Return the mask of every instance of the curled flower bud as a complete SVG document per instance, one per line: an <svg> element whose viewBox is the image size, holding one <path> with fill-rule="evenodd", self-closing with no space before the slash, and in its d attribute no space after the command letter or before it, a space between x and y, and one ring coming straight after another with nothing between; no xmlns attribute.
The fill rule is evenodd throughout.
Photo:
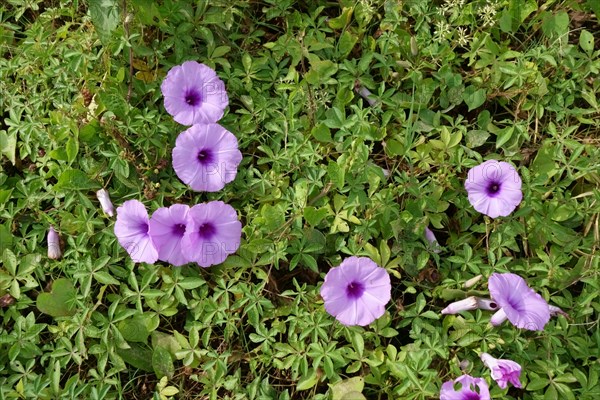
<svg viewBox="0 0 600 400"><path fill-rule="evenodd" d="M62 257L62 252L60 244L60 239L59 235L53 227L54 226L50 226L47 237L48 253L48 258L53 259L58 259Z"/></svg>
<svg viewBox="0 0 600 400"><path fill-rule="evenodd" d="M568 314L558 307L551 305L549 305L550 315L553 316L562 315L568 318L569 316Z"/></svg>
<svg viewBox="0 0 600 400"><path fill-rule="evenodd" d="M106 215L110 217L114 217L115 210L113 205L111 201L109 193L104 189L101 189L96 192L96 195L101 205L102 209Z"/></svg>
<svg viewBox="0 0 600 400"><path fill-rule="evenodd" d="M434 253L440 253L440 246L434 233L429 227L425 227L425 229L424 234L426 239L429 243Z"/></svg>
<svg viewBox="0 0 600 400"><path fill-rule="evenodd" d="M367 88L359 84L355 86L355 90L363 99L367 101L370 106L372 107L376 106L379 102L379 101L376 96L371 93Z"/></svg>

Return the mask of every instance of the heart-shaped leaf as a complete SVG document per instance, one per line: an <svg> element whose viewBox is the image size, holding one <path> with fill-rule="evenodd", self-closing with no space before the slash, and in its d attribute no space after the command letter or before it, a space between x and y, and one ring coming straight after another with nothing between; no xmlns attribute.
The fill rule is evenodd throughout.
<svg viewBox="0 0 600 400"><path fill-rule="evenodd" d="M76 297L76 290L71 280L64 278L60 278L52 283L52 291L49 293L42 293L37 297L36 304L37 307L42 313L47 314L53 317L62 317L74 315L76 311L74 301Z"/></svg>

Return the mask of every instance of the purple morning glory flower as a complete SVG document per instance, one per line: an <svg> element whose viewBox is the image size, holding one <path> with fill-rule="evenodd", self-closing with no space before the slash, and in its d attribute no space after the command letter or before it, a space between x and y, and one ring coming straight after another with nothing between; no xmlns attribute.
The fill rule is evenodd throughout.
<svg viewBox="0 0 600 400"><path fill-rule="evenodd" d="M489 160L469 170L467 179L465 183L469 201L476 210L492 218L509 215L519 204L523 197L521 189L522 183L521 179L513 166L505 162L500 162L493 160Z"/></svg>
<svg viewBox="0 0 600 400"><path fill-rule="evenodd" d="M181 244L188 222L188 216L189 206L181 204L175 204L168 207L164 207L160 208L153 213L149 223L149 232L158 251L158 258L163 261L166 261L175 266L182 266L190 261L186 255L181 249Z"/></svg>
<svg viewBox="0 0 600 400"><path fill-rule="evenodd" d="M114 227L114 231L119 243L128 253L134 262L144 262L152 264L158 260L158 253L149 234L149 218L146 209L142 203L137 200L128 200L117 208L117 218Z"/></svg>
<svg viewBox="0 0 600 400"><path fill-rule="evenodd" d="M193 61L187 61L180 65L171 68L161 85L161 90L164 97L165 108L175 121L184 125L191 125L199 123L214 123L222 117L229 101L223 81L218 77L214 70L203 64Z"/></svg>
<svg viewBox="0 0 600 400"><path fill-rule="evenodd" d="M238 142L234 135L218 124L196 124L180 134L176 140L176 145L172 151L173 167L178 177L185 183L191 186L193 190L213 192L221 190L225 185L233 180L237 173L237 168L242 159L242 155L238 148Z"/></svg>
<svg viewBox="0 0 600 400"><path fill-rule="evenodd" d="M197 263L203 268L222 263L228 255L234 253L239 248L241 237L241 230L242 226L233 207L220 201L210 201L212 202L198 204L190 208L188 212L188 223L181 244L181 251L192 261Z"/></svg>
<svg viewBox="0 0 600 400"><path fill-rule="evenodd" d="M452 381L445 382L442 386L440 396L440 400L489 400L491 399L488 386L486 382L483 378L475 378L468 375L463 375Z"/></svg>
<svg viewBox="0 0 600 400"><path fill-rule="evenodd" d="M483 362L491 371L491 376L498 384L501 389L506 389L508 381L518 388L522 388L521 382L520 382L521 366L517 363L511 360L497 359L487 353L483 353L479 356Z"/></svg>
<svg viewBox="0 0 600 400"><path fill-rule="evenodd" d="M488 286L491 296L498 304L501 308L491 317L491 323L495 326L499 325L507 319L516 327L531 330L542 330L550 318L550 311L548 303L528 286L524 279L517 275L510 273L493 273L489 279Z"/></svg>
<svg viewBox="0 0 600 400"><path fill-rule="evenodd" d="M368 325L383 315L385 311L385 307L391 298L391 286L389 273L385 269L380 267L369 258L352 256L344 260L339 266L330 269L320 290L321 295L324 301L326 311L333 316L344 325Z"/></svg>

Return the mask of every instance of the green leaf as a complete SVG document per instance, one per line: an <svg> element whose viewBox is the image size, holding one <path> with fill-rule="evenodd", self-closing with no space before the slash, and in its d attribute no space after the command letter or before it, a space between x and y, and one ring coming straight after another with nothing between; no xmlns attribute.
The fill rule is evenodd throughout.
<svg viewBox="0 0 600 400"><path fill-rule="evenodd" d="M106 43L110 38L112 33L120 23L119 3L118 0L88 0L88 4L91 18L95 28L102 42Z"/></svg>
<svg viewBox="0 0 600 400"><path fill-rule="evenodd" d="M511 139L514 132L514 126L508 126L497 133L496 146L497 149L501 148L501 147Z"/></svg>
<svg viewBox="0 0 600 400"><path fill-rule="evenodd" d="M172 356L175 356L175 352L181 350L181 345L177 340L174 335L167 334L159 331L153 331L151 334L151 339L152 347L156 349L157 347L161 347L169 351Z"/></svg>
<svg viewBox="0 0 600 400"><path fill-rule="evenodd" d="M15 166L15 157L17 136L15 132L9 134L4 131L0 131L0 150L2 155L6 156L11 163Z"/></svg>
<svg viewBox="0 0 600 400"><path fill-rule="evenodd" d="M205 284L206 282L203 278L199 277L185 277L184 279L177 283L179 284L177 285L184 289L188 290L195 289Z"/></svg>
<svg viewBox="0 0 600 400"><path fill-rule="evenodd" d="M310 61L311 67L310 71L306 74L306 78L309 83L314 85L326 82L330 77L336 73L338 69L338 65L330 60L320 60L316 57L312 57Z"/></svg>
<svg viewBox="0 0 600 400"><path fill-rule="evenodd" d="M463 99L465 103L468 107L468 112L479 107L484 104L487 98L486 91L483 89L478 89L474 86L470 84L463 93Z"/></svg>
<svg viewBox="0 0 600 400"><path fill-rule="evenodd" d="M336 162L330 161L327 169L329 178L339 190L343 189L345 181L345 173L344 169L340 167Z"/></svg>
<svg viewBox="0 0 600 400"><path fill-rule="evenodd" d="M168 386L160 391L161 396L165 396L168 397L173 396L178 393L179 393L179 389L173 386Z"/></svg>
<svg viewBox="0 0 600 400"><path fill-rule="evenodd" d="M361 393L364 388L364 379L361 377L353 377L348 379L340 381L332 385L330 385L332 394L332 400L364 400L367 398Z"/></svg>
<svg viewBox="0 0 600 400"><path fill-rule="evenodd" d="M129 349L125 349L117 348L117 354L127 363L131 365L136 368L140 369L147 372L152 372L152 363L153 353L151 350L141 346L140 344L135 343L131 343Z"/></svg>
<svg viewBox="0 0 600 400"><path fill-rule="evenodd" d="M159 378L166 376L168 379L172 379L175 369L172 357L169 351L162 347L156 347L153 352L152 359L152 366L156 376Z"/></svg>
<svg viewBox="0 0 600 400"><path fill-rule="evenodd" d="M99 128L99 124L98 120L94 120L83 126L79 129L79 137L82 142L89 145L95 144L100 142L100 138L98 134Z"/></svg>
<svg viewBox="0 0 600 400"><path fill-rule="evenodd" d="M43 293L39 294L36 301L36 305L40 312L55 317L62 317L74 315L76 311L74 301L76 297L76 290L71 280L64 278L60 278L52 283L52 289L50 293Z"/></svg>
<svg viewBox="0 0 600 400"><path fill-rule="evenodd" d="M211 58L216 58L221 57L228 53L231 49L231 47L227 46L219 46L214 49L211 55Z"/></svg>
<svg viewBox="0 0 600 400"><path fill-rule="evenodd" d="M66 150L67 161L70 163L74 161L78 153L79 147L79 146L77 138L73 137L69 137L65 146Z"/></svg>
<svg viewBox="0 0 600 400"><path fill-rule="evenodd" d="M309 371L310 373L303 377L299 380L297 385L296 390L300 391L307 390L315 386L318 382L318 378L317 374L315 370L311 368Z"/></svg>
<svg viewBox="0 0 600 400"><path fill-rule="evenodd" d="M120 283L117 279L113 278L108 272L104 271L98 271L94 272L94 279L97 281L102 284L109 285L119 285Z"/></svg>
<svg viewBox="0 0 600 400"><path fill-rule="evenodd" d="M100 188L100 185L88 178L88 177L83 171L76 169L66 169L60 176L57 183L53 186L55 191L70 190L87 190Z"/></svg>
<svg viewBox="0 0 600 400"><path fill-rule="evenodd" d="M387 153L391 156L395 156L402 155L405 153L404 146L399 141L394 139L391 139L385 142L385 148Z"/></svg>
<svg viewBox="0 0 600 400"><path fill-rule="evenodd" d="M316 139L321 142L333 142L330 129L331 128L327 127L324 123L319 123L312 128L311 132L312 136Z"/></svg>
<svg viewBox="0 0 600 400"><path fill-rule="evenodd" d="M135 11L134 14L144 25L156 25L158 21L161 21L161 15L156 3L154 2L149 2L146 0L131 0L131 4Z"/></svg>
<svg viewBox="0 0 600 400"><path fill-rule="evenodd" d="M486 143L490 135L487 131L481 130L472 130L467 132L466 139L467 147L472 149L481 146Z"/></svg>
<svg viewBox="0 0 600 400"><path fill-rule="evenodd" d="M581 31L579 39L579 44L581 48L589 54L594 51L594 38L592 34L588 31L584 29L584 30Z"/></svg>
<svg viewBox="0 0 600 400"><path fill-rule="evenodd" d="M352 15L353 11L353 7L344 7L340 16L333 18L328 21L328 25L333 29L342 29L347 26L350 22Z"/></svg>
<svg viewBox="0 0 600 400"><path fill-rule="evenodd" d="M100 101L105 108L115 114L119 119L125 120L128 112L129 106L122 93L115 89L111 90L105 91L99 93L99 97Z"/></svg>
<svg viewBox="0 0 600 400"><path fill-rule="evenodd" d="M140 316L129 318L123 320L119 322L118 327L119 330L123 336L123 338L129 342L138 342L143 343L147 342L148 337L150 333L147 328L144 318Z"/></svg>
<svg viewBox="0 0 600 400"><path fill-rule="evenodd" d="M0 205L3 205L10 197L13 191L12 187L11 189L0 189Z"/></svg>
<svg viewBox="0 0 600 400"><path fill-rule="evenodd" d="M5 249L3 252L2 257L2 261L6 269L12 276L16 276L17 274L17 268L18 264L16 255L9 249Z"/></svg>
<svg viewBox="0 0 600 400"><path fill-rule="evenodd" d="M4 226L5 225L0 225L0 252L4 252L6 250L11 248L13 243L13 236L9 229Z"/></svg>
<svg viewBox="0 0 600 400"><path fill-rule="evenodd" d="M339 39L338 44L338 57L345 58L352 50L358 41L358 37L349 30L345 30L342 34Z"/></svg>
<svg viewBox="0 0 600 400"><path fill-rule="evenodd" d="M310 226L316 226L329 214L329 210L324 207L318 209L312 206L308 206L304 208L304 218Z"/></svg>
<svg viewBox="0 0 600 400"><path fill-rule="evenodd" d="M549 140L546 140L542 145L538 151L534 160L531 165L530 169L534 174L539 175L545 175L549 178L553 176L558 171L556 167L556 163L554 160L555 145Z"/></svg>
<svg viewBox="0 0 600 400"><path fill-rule="evenodd" d="M564 35L568 32L569 26L569 17L568 13L563 10L561 10L554 14L547 12L543 20L542 25L542 30L545 35L549 37L560 37ZM590 0L595 2L598 0Z"/></svg>
<svg viewBox="0 0 600 400"><path fill-rule="evenodd" d="M597 0L586 0L586 5L592 10L596 17L596 20L600 22L600 2Z"/></svg>

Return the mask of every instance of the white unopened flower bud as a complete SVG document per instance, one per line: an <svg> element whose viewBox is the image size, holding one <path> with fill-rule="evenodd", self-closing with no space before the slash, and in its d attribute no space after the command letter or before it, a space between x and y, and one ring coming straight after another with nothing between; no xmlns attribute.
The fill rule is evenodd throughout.
<svg viewBox="0 0 600 400"><path fill-rule="evenodd" d="M62 251L60 245L60 239L59 235L53 227L54 226L50 226L47 236L47 242L48 248L47 255L48 253L48 258L53 259L58 259L62 257Z"/></svg>
<svg viewBox="0 0 600 400"><path fill-rule="evenodd" d="M464 288L470 288L472 287L480 281L483 277L484 276L480 274L466 281L463 285Z"/></svg>
<svg viewBox="0 0 600 400"><path fill-rule="evenodd" d="M109 194L105 189L101 189L96 192L96 195L101 205L102 209L106 215L110 217L114 217L115 210L110 198Z"/></svg>

